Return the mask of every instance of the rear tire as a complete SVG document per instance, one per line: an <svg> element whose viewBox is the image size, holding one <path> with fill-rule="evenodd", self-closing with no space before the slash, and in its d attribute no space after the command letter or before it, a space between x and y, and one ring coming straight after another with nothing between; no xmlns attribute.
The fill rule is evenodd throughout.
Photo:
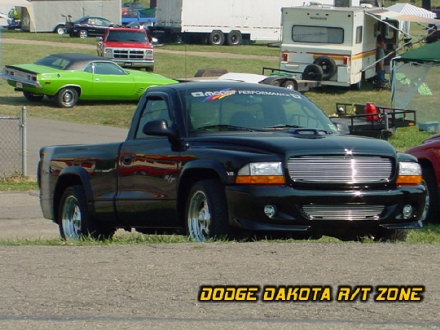
<svg viewBox="0 0 440 330"><path fill-rule="evenodd" d="M208 43L212 45L223 45L225 40L225 37L222 31L218 30L213 30L209 35L208 39Z"/></svg>
<svg viewBox="0 0 440 330"><path fill-rule="evenodd" d="M236 30L231 30L227 35L227 44L232 46L237 45L241 45L242 43L242 35L240 31Z"/></svg>
<svg viewBox="0 0 440 330"><path fill-rule="evenodd" d="M55 32L59 35L64 35L66 33L66 29L64 25L59 25L55 28Z"/></svg>
<svg viewBox="0 0 440 330"><path fill-rule="evenodd" d="M74 106L75 106L78 101L78 92L75 88L71 87L67 87L62 89L57 93L56 97L56 101L59 107L66 108L70 108Z"/></svg>
<svg viewBox="0 0 440 330"><path fill-rule="evenodd" d="M88 213L86 197L82 185L74 185L66 188L61 198L59 208L58 220L60 235L63 240L79 240L88 237L100 240L110 239L113 235L115 231L115 228L96 223L92 217Z"/></svg>
<svg viewBox="0 0 440 330"><path fill-rule="evenodd" d="M186 204L185 223L187 233L193 241L203 242L212 238L228 238L230 233L228 221L228 215L226 199L223 185L217 179L205 179L197 182L191 187Z"/></svg>
<svg viewBox="0 0 440 330"><path fill-rule="evenodd" d="M23 91L23 94L26 99L32 102L34 102L41 101L44 97L44 95L39 94L35 94L25 91Z"/></svg>

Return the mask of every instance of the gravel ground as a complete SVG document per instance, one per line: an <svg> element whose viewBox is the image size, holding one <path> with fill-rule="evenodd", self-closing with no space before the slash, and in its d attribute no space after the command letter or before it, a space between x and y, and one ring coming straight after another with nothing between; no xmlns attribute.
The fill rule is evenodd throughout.
<svg viewBox="0 0 440 330"><path fill-rule="evenodd" d="M294 243L264 242L246 243L172 244L89 246L0 246L0 329L267 329L440 329L440 252L438 245L335 243L298 242ZM374 302L373 296L366 302L261 302L197 302L200 285L289 285L293 286L320 285L330 286L334 295L339 285L424 285L426 289L423 302ZM57 226L42 218L39 208L37 192L0 192L0 240L20 238L58 238Z"/></svg>

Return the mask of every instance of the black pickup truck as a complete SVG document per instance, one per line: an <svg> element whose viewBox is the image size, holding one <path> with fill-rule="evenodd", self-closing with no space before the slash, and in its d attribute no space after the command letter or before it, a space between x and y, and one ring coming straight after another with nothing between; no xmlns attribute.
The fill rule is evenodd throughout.
<svg viewBox="0 0 440 330"><path fill-rule="evenodd" d="M41 149L38 173L41 206L45 217L57 223L63 239L77 239L89 235L95 238L110 238L116 228L135 229L144 233L176 232L185 233L197 241L220 237L235 237L243 234L282 235L290 237L318 237L324 234L349 239L369 236L382 240L404 239L407 228L421 228L426 191L422 183L420 166L414 156L397 152L387 141L339 134L327 116L302 94L284 88L254 84L218 81L214 82L194 82L149 88L139 103L125 142L94 145L49 146Z"/></svg>

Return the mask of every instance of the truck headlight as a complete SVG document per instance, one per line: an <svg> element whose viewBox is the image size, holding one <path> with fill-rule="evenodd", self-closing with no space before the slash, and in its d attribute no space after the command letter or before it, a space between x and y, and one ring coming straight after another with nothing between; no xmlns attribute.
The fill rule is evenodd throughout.
<svg viewBox="0 0 440 330"><path fill-rule="evenodd" d="M285 178L283 174L282 163L280 162L256 162L254 163L250 163L244 166L238 171L236 179L236 184L277 184L277 185L286 183Z"/></svg>
<svg viewBox="0 0 440 330"><path fill-rule="evenodd" d="M105 48L104 50L104 54L107 55L112 55L112 49L110 48Z"/></svg>
<svg viewBox="0 0 440 330"><path fill-rule="evenodd" d="M419 164L414 162L399 162L399 174L397 180L397 184L402 185L417 185L422 183L422 173L421 168Z"/></svg>

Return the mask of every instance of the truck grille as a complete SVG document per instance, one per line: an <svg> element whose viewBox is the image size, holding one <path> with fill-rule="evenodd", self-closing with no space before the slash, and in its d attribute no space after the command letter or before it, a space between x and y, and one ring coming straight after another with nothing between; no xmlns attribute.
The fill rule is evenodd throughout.
<svg viewBox="0 0 440 330"><path fill-rule="evenodd" d="M152 59L153 57L153 52L152 50L148 50L144 51L145 50L124 49L114 49L113 52L113 57L117 59ZM146 54L145 56L143 55Z"/></svg>
<svg viewBox="0 0 440 330"><path fill-rule="evenodd" d="M331 156L305 156L303 157L291 157L288 161L288 169L291 179L295 182L326 183L376 183L389 182L392 174L392 163L391 159L382 157L359 157Z"/></svg>
<svg viewBox="0 0 440 330"><path fill-rule="evenodd" d="M307 217L311 220L331 220L350 221L373 220L378 220L380 216L384 209L384 205L304 205L303 210Z"/></svg>

